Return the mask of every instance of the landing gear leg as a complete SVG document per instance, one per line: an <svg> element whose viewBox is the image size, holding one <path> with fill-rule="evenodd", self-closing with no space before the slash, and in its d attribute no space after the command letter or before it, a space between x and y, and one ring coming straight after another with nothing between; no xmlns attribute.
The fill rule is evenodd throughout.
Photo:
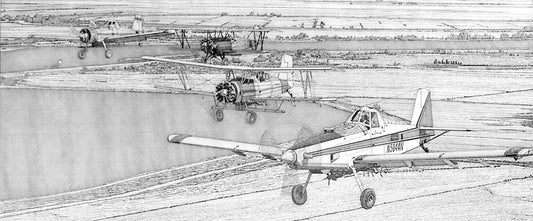
<svg viewBox="0 0 533 221"><path fill-rule="evenodd" d="M103 46L105 51L105 57L107 58L111 58L113 54L112 50L110 48L109 50L105 42L106 41L102 41Z"/></svg>
<svg viewBox="0 0 533 221"><path fill-rule="evenodd" d="M354 176L355 179L361 192L360 199L361 206L365 209L369 209L373 207L375 203L376 199L376 196L374 190L370 188L364 188L364 186L355 168L355 167L352 166L351 168L353 172Z"/></svg>
<svg viewBox="0 0 533 221"><path fill-rule="evenodd" d="M420 147L427 153L429 153L429 148L425 147L424 144L420 144Z"/></svg>
<svg viewBox="0 0 533 221"><path fill-rule="evenodd" d="M306 189L312 175L312 173L310 172L305 183L303 184L298 184L293 186L291 191L292 201L297 205L303 205L307 200L307 193Z"/></svg>

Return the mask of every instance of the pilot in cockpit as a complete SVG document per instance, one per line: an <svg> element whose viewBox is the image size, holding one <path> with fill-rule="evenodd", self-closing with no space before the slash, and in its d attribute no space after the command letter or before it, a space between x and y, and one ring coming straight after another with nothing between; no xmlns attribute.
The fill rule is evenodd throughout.
<svg viewBox="0 0 533 221"><path fill-rule="evenodd" d="M369 125L369 118L367 113L366 115L366 111L362 116L360 120L360 123L362 123L366 125Z"/></svg>
<svg viewBox="0 0 533 221"><path fill-rule="evenodd" d="M369 113L366 111L360 110L356 110L355 112L348 122L348 123L352 124L355 123L362 124L367 129L371 128L370 127L370 120Z"/></svg>
<svg viewBox="0 0 533 221"><path fill-rule="evenodd" d="M260 83L261 82L262 82L269 79L270 77L271 76L267 73L263 71L259 71L256 75L256 76Z"/></svg>
<svg viewBox="0 0 533 221"><path fill-rule="evenodd" d="M364 111L359 121L361 123L368 129L370 129L370 119L368 115L368 112Z"/></svg>

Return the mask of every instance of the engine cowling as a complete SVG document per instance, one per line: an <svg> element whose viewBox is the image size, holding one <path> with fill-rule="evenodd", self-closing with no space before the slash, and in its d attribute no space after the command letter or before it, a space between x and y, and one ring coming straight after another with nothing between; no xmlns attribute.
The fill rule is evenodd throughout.
<svg viewBox="0 0 533 221"><path fill-rule="evenodd" d="M84 28L80 30L80 32L79 37L81 42L87 44L91 44L97 41L97 33L95 29L85 28Z"/></svg>
<svg viewBox="0 0 533 221"><path fill-rule="evenodd" d="M261 98L276 97L281 95L287 92L290 87L289 86L286 80L274 79L269 80L261 82L254 80L248 79L248 81L242 79L238 80L234 80L227 82L227 81L217 84L215 90L215 96L218 102L233 103L248 102L256 98Z"/></svg>

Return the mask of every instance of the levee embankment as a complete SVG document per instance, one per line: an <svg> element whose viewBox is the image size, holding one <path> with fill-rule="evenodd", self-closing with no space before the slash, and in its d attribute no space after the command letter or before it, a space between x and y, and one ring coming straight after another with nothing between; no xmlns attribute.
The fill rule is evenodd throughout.
<svg viewBox="0 0 533 221"><path fill-rule="evenodd" d="M264 43L265 50L284 51L289 51L303 49L330 50L331 51L349 51L366 50L370 51L389 50L473 50L524 50L533 49L533 40L473 40L469 41L465 40L427 40L405 41L374 41L370 40L350 41L333 41L324 41L276 42L272 42L268 41Z"/></svg>
<svg viewBox="0 0 533 221"><path fill-rule="evenodd" d="M8 51L2 51L0 54L0 72L4 73L9 72L50 69L88 66L114 64L121 63L128 59L138 59L143 56L178 55L192 56L193 54L198 55L204 55L199 49L197 44L192 44L192 49L182 49L180 45L146 45L142 47L133 45L117 46L110 47L113 51L113 56L109 58L104 57L104 48L88 48L86 58L80 59L77 54L80 48L76 47L32 47L24 49ZM292 51L308 49L316 50L337 51L381 51L390 50L394 51L417 50L422 50L424 51L433 50L524 50L533 49L533 40L490 40L468 41L438 40L396 41L373 41L369 40L353 41L266 41L263 48L267 51ZM237 53L243 52L238 46L233 46Z"/></svg>
<svg viewBox="0 0 533 221"><path fill-rule="evenodd" d="M78 52L83 49L76 47L32 47L8 51L2 51L0 54L0 72L4 73L9 72L35 70L63 68L100 65L121 63L130 58L139 58L146 55L147 56L190 54L192 52L183 49L178 45L146 45L141 47L134 45L126 45L122 46L109 46L113 53L112 58L105 58L104 47L91 47L87 48L86 56L83 60L78 57Z"/></svg>

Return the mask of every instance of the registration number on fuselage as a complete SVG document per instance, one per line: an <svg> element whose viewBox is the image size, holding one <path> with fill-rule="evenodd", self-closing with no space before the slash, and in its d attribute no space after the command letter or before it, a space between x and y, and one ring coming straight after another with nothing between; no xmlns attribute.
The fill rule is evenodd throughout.
<svg viewBox="0 0 533 221"><path fill-rule="evenodd" d="M387 147L386 152L388 153L395 152L399 152L404 150L404 142L399 142L395 143L392 143L387 145Z"/></svg>

